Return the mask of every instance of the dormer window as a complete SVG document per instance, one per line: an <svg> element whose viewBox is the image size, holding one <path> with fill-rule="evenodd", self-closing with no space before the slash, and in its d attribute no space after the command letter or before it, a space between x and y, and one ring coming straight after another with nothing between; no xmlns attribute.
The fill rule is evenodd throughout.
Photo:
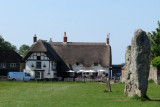
<svg viewBox="0 0 160 107"><path fill-rule="evenodd" d="M79 64L79 62L76 62L77 67Z"/></svg>
<svg viewBox="0 0 160 107"><path fill-rule="evenodd" d="M37 56L37 60L41 60L41 56Z"/></svg>
<svg viewBox="0 0 160 107"><path fill-rule="evenodd" d="M98 63L96 62L95 61L94 66L98 66Z"/></svg>

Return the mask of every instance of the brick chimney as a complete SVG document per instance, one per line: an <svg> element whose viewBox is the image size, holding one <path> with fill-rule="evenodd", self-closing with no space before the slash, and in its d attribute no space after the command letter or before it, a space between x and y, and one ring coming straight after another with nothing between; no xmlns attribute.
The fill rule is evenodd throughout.
<svg viewBox="0 0 160 107"><path fill-rule="evenodd" d="M37 38L36 33L33 38L33 43L36 43L37 42Z"/></svg>
<svg viewBox="0 0 160 107"><path fill-rule="evenodd" d="M66 32L64 32L64 38L63 42L66 43L67 43L67 39Z"/></svg>
<svg viewBox="0 0 160 107"><path fill-rule="evenodd" d="M106 44L109 45L109 35L111 34L107 34L107 39Z"/></svg>

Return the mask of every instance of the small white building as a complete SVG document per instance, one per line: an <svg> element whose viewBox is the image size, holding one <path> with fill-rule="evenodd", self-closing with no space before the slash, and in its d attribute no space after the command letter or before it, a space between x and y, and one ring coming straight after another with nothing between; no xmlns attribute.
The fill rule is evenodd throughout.
<svg viewBox="0 0 160 107"><path fill-rule="evenodd" d="M52 39L48 42L41 40L37 40L36 34L34 37L34 42L30 50L27 54L24 59L25 63L25 67L24 72L27 72L39 79L65 77L69 76L67 72L65 72L71 70L77 72L81 70L88 71L96 71L94 72L86 72L86 76L95 75L93 74L104 76L109 72L109 69L111 65L111 48L109 44L109 39L107 36L107 43L94 43L74 42L67 42L67 37L65 32L64 35L64 41L62 42L52 42ZM69 73L74 77L73 73Z"/></svg>

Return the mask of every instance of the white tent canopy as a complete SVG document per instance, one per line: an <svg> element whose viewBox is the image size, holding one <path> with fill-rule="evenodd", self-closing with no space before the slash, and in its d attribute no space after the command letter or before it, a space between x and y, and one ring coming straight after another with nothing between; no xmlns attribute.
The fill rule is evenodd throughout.
<svg viewBox="0 0 160 107"><path fill-rule="evenodd" d="M105 75L102 73L107 73L108 75L108 71L104 70L98 70L98 75L100 76L101 75Z"/></svg>
<svg viewBox="0 0 160 107"><path fill-rule="evenodd" d="M77 71L77 73L84 73L86 71L84 70L81 70Z"/></svg>
<svg viewBox="0 0 160 107"><path fill-rule="evenodd" d="M105 70L98 70L98 72L105 72Z"/></svg>
<svg viewBox="0 0 160 107"><path fill-rule="evenodd" d="M92 72L92 73L97 71L91 70L85 70L85 72Z"/></svg>
<svg viewBox="0 0 160 107"><path fill-rule="evenodd" d="M70 71L65 71L68 72L76 72L72 70L68 70Z"/></svg>
<svg viewBox="0 0 160 107"><path fill-rule="evenodd" d="M88 72L91 73L89 72L93 73L97 71L91 70L80 70L76 72L79 73L84 73Z"/></svg>

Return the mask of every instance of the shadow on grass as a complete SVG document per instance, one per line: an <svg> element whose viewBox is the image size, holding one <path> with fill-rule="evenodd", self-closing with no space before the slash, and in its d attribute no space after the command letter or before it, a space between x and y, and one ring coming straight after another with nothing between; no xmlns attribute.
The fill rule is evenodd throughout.
<svg viewBox="0 0 160 107"><path fill-rule="evenodd" d="M160 100L157 100L151 99L147 96L145 97L143 97L147 99L147 101L151 101L160 102Z"/></svg>
<svg viewBox="0 0 160 107"><path fill-rule="evenodd" d="M151 99L148 101L160 102L160 100L155 100Z"/></svg>
<svg viewBox="0 0 160 107"><path fill-rule="evenodd" d="M147 96L143 97L139 97L138 95L134 95L134 96L130 98L135 100L142 101L151 101L160 102L160 100L157 100L151 99Z"/></svg>
<svg viewBox="0 0 160 107"><path fill-rule="evenodd" d="M107 90L109 91L105 90L104 89L104 93L106 93L110 92L111 93L113 91L109 90L111 91Z"/></svg>
<svg viewBox="0 0 160 107"><path fill-rule="evenodd" d="M147 96L146 95L147 101L151 101L160 102L160 100L157 100L151 99Z"/></svg>

